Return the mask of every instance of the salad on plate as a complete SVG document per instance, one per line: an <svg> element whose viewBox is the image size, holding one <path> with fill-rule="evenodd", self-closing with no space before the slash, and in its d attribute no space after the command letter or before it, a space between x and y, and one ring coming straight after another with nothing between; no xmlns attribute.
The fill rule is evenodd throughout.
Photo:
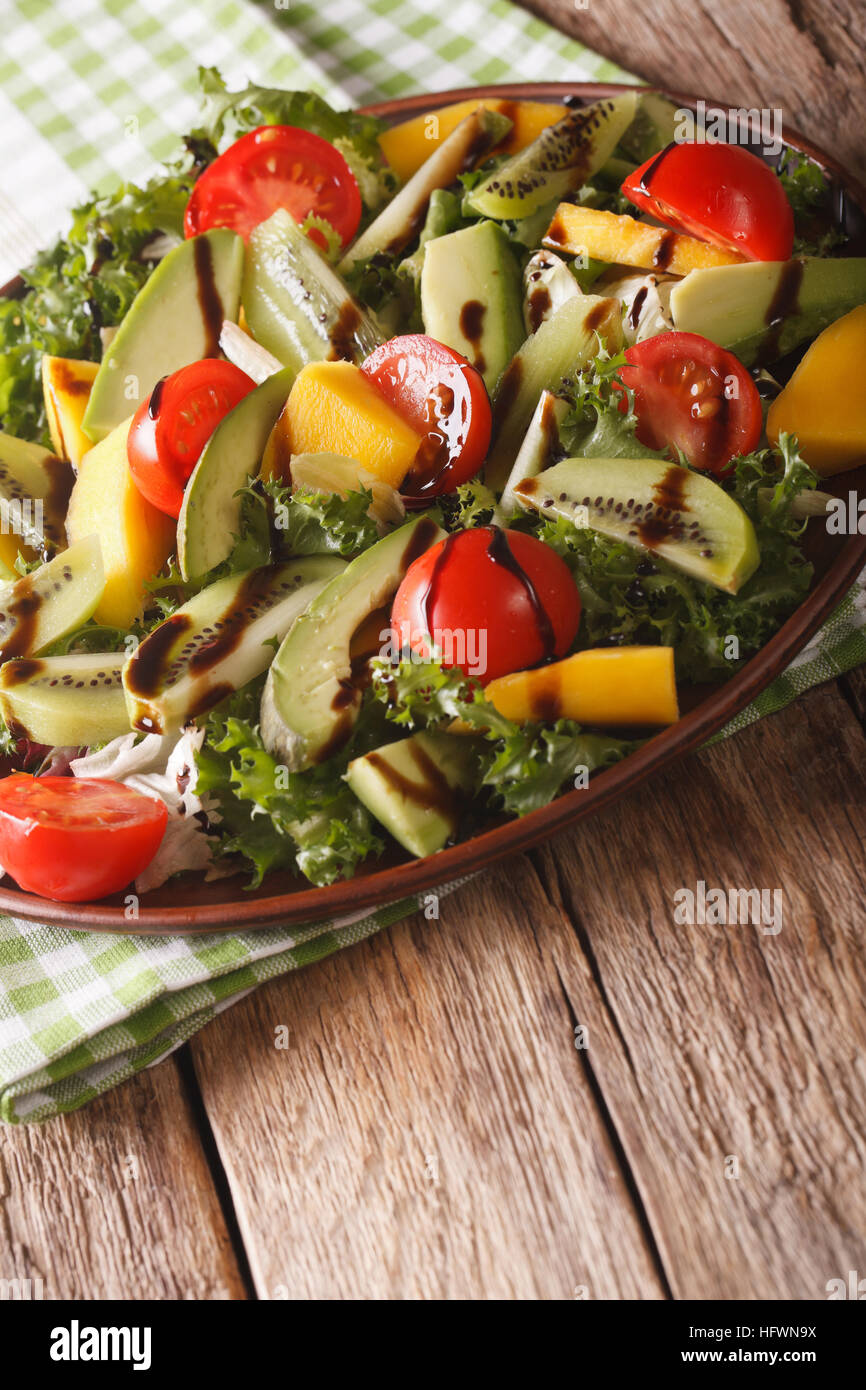
<svg viewBox="0 0 866 1390"><path fill-rule="evenodd" d="M850 255L834 189L818 165L787 149L776 166L745 146L677 137L677 108L659 93L628 91L589 104L462 100L390 127L366 114L335 111L316 94L255 88L232 93L206 69L202 117L176 161L140 188L126 184L74 211L70 232L37 257L0 311L0 706L6 774L0 781L0 865L24 889L66 902L158 887L176 873L245 874L251 887L278 869L327 885L389 848L426 857L504 817L524 816L621 759L677 717L687 691L726 680L767 642L807 595L812 576L803 531L828 504L819 480L866 460L866 404L857 375L866 345L866 259Z"/></svg>

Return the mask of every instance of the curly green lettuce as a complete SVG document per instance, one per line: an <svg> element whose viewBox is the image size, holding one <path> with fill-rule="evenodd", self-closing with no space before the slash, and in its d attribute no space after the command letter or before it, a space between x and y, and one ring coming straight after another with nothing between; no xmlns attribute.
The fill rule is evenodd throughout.
<svg viewBox="0 0 866 1390"><path fill-rule="evenodd" d="M217 857L241 856L250 868L250 888L258 887L267 872L277 869L295 870L318 887L353 875L361 862L384 848L379 828L343 778L349 759L384 739L381 714L367 701L368 716L360 718L354 737L339 756L302 772L290 772L265 749L258 726L260 694L264 677L260 678L210 714L205 723L205 739L197 757L199 795L206 791L217 803L219 818L213 821Z"/></svg>
<svg viewBox="0 0 866 1390"><path fill-rule="evenodd" d="M22 298L0 301L0 428L23 439L49 443L39 367L44 353L99 362L103 351L100 330L119 325L156 264L147 253L160 237L183 238L183 215L196 177L231 139L263 124L284 123L310 130L335 143L357 176L367 218L393 193L394 177L385 164L378 143L379 121L352 111L338 112L316 93L253 87L230 93L215 69L200 69L203 100L199 126L184 140L180 157L142 186L127 183L74 209L70 230L21 272L26 289Z"/></svg>
<svg viewBox="0 0 866 1390"><path fill-rule="evenodd" d="M563 790L594 771L612 765L633 751L639 744L599 732L586 731L574 721L563 719L548 727L535 722L519 725L507 719L485 698L480 683L456 668L444 669L438 662L404 658L396 667L379 658L373 662L373 695L385 704L388 718L396 725L413 730L428 728L445 729L456 719L478 731L485 741L478 751L477 794L484 795L490 808L520 817L549 803Z"/></svg>
<svg viewBox="0 0 866 1390"><path fill-rule="evenodd" d="M536 534L563 557L573 571L582 599L580 646L660 644L673 646L678 679L700 684L730 677L773 635L807 595L813 572L799 545L806 522L796 519L792 503L802 493L815 487L817 478L797 453L796 441L783 434L777 449L763 449L738 460L728 489L754 522L761 558L760 566L737 594L728 594L681 573L660 557L559 518L541 521Z"/></svg>

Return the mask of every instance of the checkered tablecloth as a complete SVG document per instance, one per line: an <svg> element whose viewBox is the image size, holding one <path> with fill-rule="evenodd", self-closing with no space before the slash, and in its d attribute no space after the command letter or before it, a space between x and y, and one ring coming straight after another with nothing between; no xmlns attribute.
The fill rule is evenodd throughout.
<svg viewBox="0 0 866 1390"><path fill-rule="evenodd" d="M333 0L254 5L233 0L14 0L2 0L0 58L0 284L65 225L68 209L90 190L116 179L141 179L174 150L178 135L195 123L197 66L217 65L234 88L253 82L313 88L339 105L497 80L632 80L619 69L504 0ZM71 1110L165 1056L218 1012L261 982L324 957L401 919L420 905L414 897L351 920L184 939L97 935L0 918L0 1118L8 1122L37 1121ZM803 690L866 660L866 596L859 585L783 678L738 717L727 733L783 706ZM688 73L672 72L672 85L688 87Z"/></svg>

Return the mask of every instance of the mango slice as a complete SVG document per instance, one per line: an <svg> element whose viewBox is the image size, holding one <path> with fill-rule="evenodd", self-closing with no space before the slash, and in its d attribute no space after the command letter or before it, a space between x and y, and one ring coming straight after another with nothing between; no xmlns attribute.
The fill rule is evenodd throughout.
<svg viewBox="0 0 866 1390"><path fill-rule="evenodd" d="M494 153L515 153L533 142L544 128L562 119L567 113L567 107L557 104L489 98L480 102L473 99L465 100L413 118L387 130L379 138L380 146L389 164L404 182L413 175L429 156L457 126L462 120L480 105L505 116L512 121L512 129Z"/></svg>
<svg viewBox="0 0 866 1390"><path fill-rule="evenodd" d="M693 270L744 263L747 258L688 236L640 222L633 218L596 209L563 203L559 206L543 239L544 246L574 254L584 254L598 260L683 276Z"/></svg>
<svg viewBox="0 0 866 1390"><path fill-rule="evenodd" d="M402 419L384 397L356 365L344 361L310 363L298 375L274 432L280 435L280 446L272 439L266 454L267 473L284 477L284 459L291 454L331 452L351 457L376 478L398 489L412 466L421 443L421 435Z"/></svg>
<svg viewBox="0 0 866 1390"><path fill-rule="evenodd" d="M89 401L91 388L98 371L98 363L50 356L46 354L42 359L42 384L50 435L53 447L58 456L69 461L77 470L83 456L92 446L92 442L80 426Z"/></svg>
<svg viewBox="0 0 866 1390"><path fill-rule="evenodd" d="M101 543L105 575L105 589L94 615L97 622L126 629L142 612L145 596L145 582L159 572L174 548L175 526L172 518L153 507L138 490L132 478L127 459L127 438L131 421L130 417L84 455L71 496L67 516L67 533L70 545L91 535L98 535Z"/></svg>
<svg viewBox="0 0 866 1390"><path fill-rule="evenodd" d="M863 375L866 358L866 305L860 305L822 331L809 348L783 390L770 406L767 423L768 439L776 444L782 431L796 435L802 456L815 471L825 477L866 463L866 389Z"/></svg>
<svg viewBox="0 0 866 1390"><path fill-rule="evenodd" d="M507 718L519 723L531 720L550 722L564 718L599 727L662 726L676 722L679 716L672 647L659 646L634 646L630 647L587 649L553 664L496 678L485 687L485 696Z"/></svg>

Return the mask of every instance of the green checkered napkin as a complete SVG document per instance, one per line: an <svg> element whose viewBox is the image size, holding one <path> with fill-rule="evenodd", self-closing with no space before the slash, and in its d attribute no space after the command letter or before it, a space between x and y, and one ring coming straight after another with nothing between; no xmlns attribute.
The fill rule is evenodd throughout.
<svg viewBox="0 0 866 1390"><path fill-rule="evenodd" d="M249 81L313 88L341 106L412 92L507 80L632 80L626 73L503 0L333 0L315 5L293 0L257 5L228 0L75 0L74 13L50 0L13 0L6 8L0 71L0 128L4 133L3 189L0 193L0 284L65 222L69 208L91 189L115 178L140 179L175 148L177 136L194 122L197 65L217 65L233 87ZM146 938L76 932L0 917L0 1118L8 1122L39 1121L71 1110L169 1054L214 1015L263 981L311 963L393 924L420 906L415 897L351 919L192 938ZM789 703L801 692L866 660L866 588L861 581L784 675L724 731L722 737Z"/></svg>

